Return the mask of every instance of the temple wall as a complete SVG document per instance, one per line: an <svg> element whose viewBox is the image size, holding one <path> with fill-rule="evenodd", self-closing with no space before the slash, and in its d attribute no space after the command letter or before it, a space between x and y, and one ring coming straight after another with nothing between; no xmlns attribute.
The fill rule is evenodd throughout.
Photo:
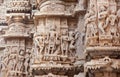
<svg viewBox="0 0 120 77"><path fill-rule="evenodd" d="M0 57L0 77L119 77L120 75L120 30L120 0L33 0L0 0Z"/></svg>

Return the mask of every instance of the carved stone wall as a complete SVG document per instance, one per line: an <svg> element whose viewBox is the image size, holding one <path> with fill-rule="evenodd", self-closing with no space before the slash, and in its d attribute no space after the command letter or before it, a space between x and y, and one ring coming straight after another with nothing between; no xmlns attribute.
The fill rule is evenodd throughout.
<svg viewBox="0 0 120 77"><path fill-rule="evenodd" d="M86 57L87 63L86 61L84 68L85 66L87 76L92 77L102 77L100 76L107 77L118 77L119 75L118 70L119 72L119 50L120 52L119 47L120 42L119 35L119 8L116 0L90 0L90 4L89 7L88 12L85 16L85 23L86 39L86 48L85 53L87 54Z"/></svg>
<svg viewBox="0 0 120 77"><path fill-rule="evenodd" d="M120 38L119 40L120 34L119 28L120 16L120 0L1 0L0 3L0 55L0 77L119 77L120 75Z"/></svg>
<svg viewBox="0 0 120 77"><path fill-rule="evenodd" d="M26 1L20 0L12 0L8 1L5 1L7 7L6 12L7 12L6 17L8 27L4 30L5 32L2 36L6 42L5 43L4 55L2 57L1 66L1 75L4 77L25 77L34 76L32 77L41 76L45 77L52 76L56 76L54 77L61 76L74 76L74 75L79 73L83 68L82 64L78 62L79 58L76 54L78 49L78 47L76 47L76 43L79 37L79 33L80 33L77 29L77 23L78 19L79 18L71 16L74 14L74 9L76 5L76 1L72 1L68 2L69 1L54 0L56 1L50 0L47 1L43 0L44 1L39 0L35 1L33 6L29 6L31 5L29 1L30 0L24 0ZM36 11L33 10L33 14L32 11L32 7L36 9ZM45 74L44 70L45 71L47 72Z"/></svg>

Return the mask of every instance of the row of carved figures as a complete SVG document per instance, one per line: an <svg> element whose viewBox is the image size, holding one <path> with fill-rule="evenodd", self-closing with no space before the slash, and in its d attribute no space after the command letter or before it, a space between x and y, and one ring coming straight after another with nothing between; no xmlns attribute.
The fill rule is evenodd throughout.
<svg viewBox="0 0 120 77"><path fill-rule="evenodd" d="M117 37L118 38L119 38L120 36L120 31L119 33L120 27L120 10L116 11L115 8L116 10L116 6L114 6L111 10L107 9L110 8L106 5L102 5L98 6L99 8L98 12L96 12L95 5L93 4L92 3L90 8L85 16L85 28L86 38L99 37L100 40L101 38L101 36L106 36L104 37L109 36L113 37L111 38L113 39ZM118 39L118 43L120 40Z"/></svg>
<svg viewBox="0 0 120 77"><path fill-rule="evenodd" d="M30 75L29 71L30 73L30 68L31 56L31 52L28 48L28 50L26 50L26 53L24 50L20 50L18 54L12 54L9 52L4 52L6 53L2 56L1 56L0 71L2 73L0 73L3 77L5 73L6 74L8 74L4 77L13 76L17 76L17 75L21 76L25 74L28 75Z"/></svg>
<svg viewBox="0 0 120 77"><path fill-rule="evenodd" d="M92 9L96 6L91 7L90 11L89 9L86 15L85 16L85 24L86 30L88 37L96 36L98 33L98 31L100 35L111 35L111 34L115 36L117 36L118 33L117 32L118 30L116 29L119 29L119 24L120 26L119 21L120 19L119 18L120 14L119 16L120 10L118 10L118 12L114 10L109 11L107 7L103 5L102 7L101 5L98 13L98 17L97 15L94 9Z"/></svg>
<svg viewBox="0 0 120 77"><path fill-rule="evenodd" d="M75 41L77 40L78 36L78 32L76 31L69 31L69 33L67 29L66 29L64 30L60 33L54 30L49 31L49 33L41 33L43 32L39 33L35 33L34 38L35 48L38 55L49 54L63 55L67 56L68 55L74 56L75 54L75 48L76 50L75 45ZM70 54L67 53L71 52L70 53Z"/></svg>

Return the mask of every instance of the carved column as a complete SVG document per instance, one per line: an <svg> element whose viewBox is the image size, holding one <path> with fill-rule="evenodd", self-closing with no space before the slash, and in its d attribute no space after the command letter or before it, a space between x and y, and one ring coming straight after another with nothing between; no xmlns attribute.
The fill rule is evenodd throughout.
<svg viewBox="0 0 120 77"><path fill-rule="evenodd" d="M30 57L30 53L31 49L29 51L27 45L29 44L25 40L29 38L28 30L27 32L27 27L25 22L28 18L30 15L30 7L29 0L11 0L6 3L8 3L7 6L7 15L8 25L8 29L3 37L4 37L6 41L6 45L4 53L5 53L3 63L4 61L6 72L5 77L25 77L23 76L27 77L29 74L29 68L28 70L29 65L29 61L28 61Z"/></svg>

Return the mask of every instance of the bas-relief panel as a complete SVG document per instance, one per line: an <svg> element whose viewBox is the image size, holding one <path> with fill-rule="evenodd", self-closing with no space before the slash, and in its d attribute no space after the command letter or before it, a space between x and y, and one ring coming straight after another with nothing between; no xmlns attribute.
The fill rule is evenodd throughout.
<svg viewBox="0 0 120 77"><path fill-rule="evenodd" d="M9 29L6 32L5 38L12 37L11 39L6 39L7 41L7 45L5 51L5 52L10 51L9 56L4 56L5 62L9 61L8 64L10 69L13 70L17 70L17 73L22 73L20 72L24 70L24 72L23 72L26 76L30 74L31 70L27 68L30 68L29 62L30 64L30 59L32 59L32 63L34 64L38 63L42 67L47 64L51 64L52 62L52 66L54 66L58 64L60 66L64 65L65 66L69 66L74 65L74 61L75 62L79 64L83 64L84 62L85 60L85 56L90 55L89 59L91 64L92 60L92 56L93 58L98 60L98 59L102 57L97 56L97 58L94 54L94 52L89 52L89 47L93 48L96 47L101 47L102 51L104 52L104 47L113 47L118 49L114 49L119 51L119 28L119 6L119 2L115 2L115 0L90 0L90 3L88 2L89 7L87 12L85 12L86 6L86 1L84 0L79 0L79 2L69 2L57 0L55 1L45 1L44 0L42 5L37 5L38 10L33 20L35 21L32 27L27 26L30 24L22 23L20 21L20 25L16 19L13 24L9 25ZM23 10L17 10L13 7L27 7L26 11L27 10L29 10L29 3L26 3L28 0L22 4L22 2L11 2L11 6L8 10L13 13L19 11L19 12L23 12L24 8L21 9ZM109 75L108 71L105 75L105 73L93 73L93 75L89 73L89 77L102 77L100 76L109 77L117 77L117 73L110 73ZM76 7L80 10L80 13L76 15L73 14ZM11 76L17 76L16 73L10 73ZM62 76L57 76L50 74L51 77L60 77ZM14 56L13 54L17 54L15 53L19 51L18 56ZM107 56L107 57L111 59L114 57L109 56L110 52ZM16 38L16 36L20 36L21 39ZM81 74L78 75L81 76L85 77L85 75ZM104 53L103 53L102 53L106 60L106 57ZM116 62L115 66L119 66L118 62L117 64ZM86 64L88 63L88 67L89 66L89 62L87 62L84 63ZM42 77L49 77L49 75L45 76ZM99 55L99 48L97 54ZM38 0L38 4L39 4L40 0ZM21 77L21 74L17 75ZM14 37L17 39L12 39ZM84 43L85 45L87 47L84 47ZM118 55L115 55L115 59L116 57ZM85 26L85 30L83 30L84 28ZM85 53L83 51L86 50ZM38 77L40 76L36 76L34 77ZM87 51L89 54L86 53ZM4 54L7 55L7 53ZM52 7L55 6L57 7ZM17 62L15 61L18 60ZM97 62L96 60L94 61ZM23 68L24 65L24 69Z"/></svg>
<svg viewBox="0 0 120 77"><path fill-rule="evenodd" d="M115 53L119 53L119 46L120 41L119 36L120 32L119 34L119 10L117 6L117 4L115 0L98 0L100 1L94 0L96 2L93 2L93 0L90 0L90 4L88 10L88 11L85 16L86 38L86 49L85 54L86 52L88 56L89 54L89 57L85 57L89 59L85 64L85 67L87 67L89 68L89 76L96 77L102 77L100 76L107 77L109 76L114 77L118 77L117 72L113 72L114 71L116 71L113 69L111 67L115 68L111 65L113 64L114 66L114 62L115 61L118 61L119 63L119 58L117 58L117 54L112 54ZM110 65L106 65L107 60L108 62L111 61L111 62L113 61ZM97 73L94 71L102 71L103 73L104 74ZM104 59L99 62L97 61L99 60L104 57ZM119 64L115 64L115 66L118 66L119 66ZM90 74L90 71L92 71L92 74ZM119 67L116 70L117 71L118 71ZM89 65L86 66L86 63L87 64ZM117 49L118 51L116 51ZM113 60L111 59L115 59ZM115 50L112 50L113 49ZM101 68L102 67L104 68Z"/></svg>
<svg viewBox="0 0 120 77"><path fill-rule="evenodd" d="M44 17L36 19L33 20L36 21L37 21L37 26L36 24L33 33L34 31L33 39L32 41L32 36L29 37L30 33L28 32L33 29L28 28L28 24L24 23L23 21L27 16L20 17L20 21L19 18L19 16L17 17L18 16L10 13L22 12L25 10L25 12L29 12L26 10L29 10L29 5L28 0L26 2L24 1L23 3L16 0L17 1L13 1L11 0L9 4L10 8L7 9L8 11L11 16L8 15L8 18L10 22L8 26L9 26L8 30L6 32L4 37L6 38L7 44L5 51L10 53L6 53L5 60L6 63L8 60L8 64L9 72L7 76L17 76L30 75L30 70L27 68L31 68L29 66L30 60L32 57L33 62L36 57L40 59L40 62L42 65L51 63L52 61L56 66L58 65L59 66L64 65L66 70L68 70L66 66L71 67L76 60L75 60L76 48L75 44L77 39L78 39L78 31L74 29L78 28L77 27L77 19L73 17L74 18L73 20L71 16L70 20L69 17L74 10L73 10L75 7L75 3L72 5L72 2L65 5L66 3L63 1L58 1L60 0L54 1L48 1L47 5L45 4L38 6L40 13L41 16L44 12L47 16L48 13L46 12L49 12L49 14L56 14L56 16L48 17ZM69 16L68 17L66 16L60 17L61 14L63 14L66 13L64 14ZM18 19L16 21L14 18L12 19L12 15L16 18ZM20 8L17 10L16 10L18 6ZM23 7L27 7L26 9L22 8ZM59 13L59 16L57 16L57 13ZM38 56L43 56L42 58ZM68 69L70 70L72 68ZM55 6L57 7L52 7ZM66 10L67 12L64 11ZM36 14L39 14L39 12L38 13ZM62 76L57 76L60 77ZM32 52L32 56L31 54Z"/></svg>

